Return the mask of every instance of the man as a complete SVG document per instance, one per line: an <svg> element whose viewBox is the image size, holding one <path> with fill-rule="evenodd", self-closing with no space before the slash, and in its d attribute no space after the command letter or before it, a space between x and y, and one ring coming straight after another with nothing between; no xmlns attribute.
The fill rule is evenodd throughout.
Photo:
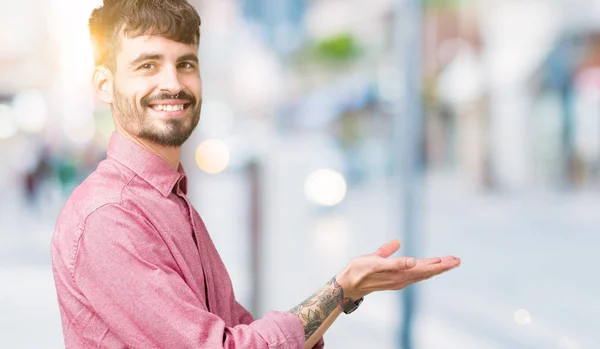
<svg viewBox="0 0 600 349"><path fill-rule="evenodd" d="M401 247L397 241L387 243L375 253L353 259L347 267L305 301L289 311L268 313L257 321L235 299L229 277L200 217L187 198L187 179L180 163L181 147L199 122L202 99L202 91L198 60L200 17L185 0L105 0L103 6L94 10L89 21L96 63L93 81L97 98L111 105L116 130L109 143L107 157L83 183L75 189L59 215L52 243L53 268L67 348L322 348L324 333L342 312L351 313L368 293L381 290L397 290L457 267L461 261L453 257L422 259L388 257Z"/></svg>

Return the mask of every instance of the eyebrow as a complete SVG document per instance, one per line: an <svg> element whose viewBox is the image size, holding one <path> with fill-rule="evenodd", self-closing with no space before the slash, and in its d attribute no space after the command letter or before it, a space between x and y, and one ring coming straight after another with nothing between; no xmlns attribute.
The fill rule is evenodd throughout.
<svg viewBox="0 0 600 349"><path fill-rule="evenodd" d="M130 63L130 67L134 67L142 62L150 60L163 60L163 55L156 53L142 53L134 60ZM184 61L191 61L197 63L199 62L197 55L193 53L189 53L182 56L177 59L177 63Z"/></svg>
<svg viewBox="0 0 600 349"><path fill-rule="evenodd" d="M197 63L199 62L197 55L193 53L189 53L182 56L177 59L177 63L179 63L183 61L191 61Z"/></svg>
<svg viewBox="0 0 600 349"><path fill-rule="evenodd" d="M163 59L163 55L155 53L141 53L135 60L130 63L130 67L134 67L136 66L140 63L144 61L151 60L161 60Z"/></svg>

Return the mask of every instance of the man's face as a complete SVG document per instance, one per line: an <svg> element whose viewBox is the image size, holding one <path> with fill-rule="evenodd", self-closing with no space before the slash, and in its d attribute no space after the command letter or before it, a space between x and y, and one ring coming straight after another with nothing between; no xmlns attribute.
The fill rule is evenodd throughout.
<svg viewBox="0 0 600 349"><path fill-rule="evenodd" d="M114 116L122 127L132 135L163 146L179 147L187 140L199 121L202 101L202 91L197 52L197 45L188 45L157 36L144 36L129 38L121 35L120 49L116 57L113 89L114 99L112 104Z"/></svg>

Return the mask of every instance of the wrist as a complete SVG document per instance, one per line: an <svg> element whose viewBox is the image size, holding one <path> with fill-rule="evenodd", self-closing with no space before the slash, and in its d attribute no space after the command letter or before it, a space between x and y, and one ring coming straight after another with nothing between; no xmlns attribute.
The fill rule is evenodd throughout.
<svg viewBox="0 0 600 349"><path fill-rule="evenodd" d="M340 310L346 314L350 314L354 312L360 305L363 301L363 297L355 295L353 292L346 292L351 289L347 285L345 289L338 281L338 277L342 283L350 285L348 275L348 273L342 272L335 276L333 280L334 287L341 289L337 306Z"/></svg>
<svg viewBox="0 0 600 349"><path fill-rule="evenodd" d="M347 267L335 276L336 282L342 287L343 293L343 301L347 301L349 299L357 300L363 296L357 293L350 277L351 273L349 269L351 268Z"/></svg>

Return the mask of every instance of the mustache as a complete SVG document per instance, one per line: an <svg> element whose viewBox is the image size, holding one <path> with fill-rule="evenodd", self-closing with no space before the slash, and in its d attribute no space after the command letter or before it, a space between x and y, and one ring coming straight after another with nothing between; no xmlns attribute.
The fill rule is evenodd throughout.
<svg viewBox="0 0 600 349"><path fill-rule="evenodd" d="M148 107L152 102L170 99L173 99L175 95L165 92L161 92L154 95L148 95L142 98L140 104L144 107ZM183 90L178 93L177 99L190 101L189 102L195 106L197 101L195 97L191 94Z"/></svg>

